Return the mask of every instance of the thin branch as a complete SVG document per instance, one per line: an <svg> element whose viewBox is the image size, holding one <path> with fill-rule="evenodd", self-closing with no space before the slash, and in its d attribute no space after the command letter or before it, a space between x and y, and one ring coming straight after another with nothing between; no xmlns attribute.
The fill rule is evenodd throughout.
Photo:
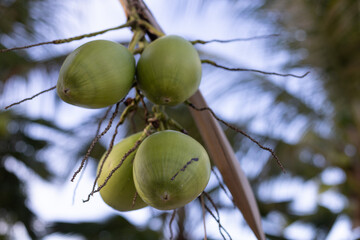
<svg viewBox="0 0 360 240"><path fill-rule="evenodd" d="M129 155L135 151L148 134L152 126L151 124L148 124L145 128L142 135L139 138L134 145L122 158L120 162L109 174L105 180L97 189L93 188L93 189L88 196L89 197L85 200L83 200L83 202L87 202L89 201L91 196L93 196L94 193L98 192L105 186L117 169L121 167L123 163ZM99 172L96 178L95 183L96 185L96 182L99 177L100 171Z"/></svg>
<svg viewBox="0 0 360 240"><path fill-rule="evenodd" d="M206 209L215 220L218 223L219 229L220 234L222 235L223 239L226 239L222 232L222 230L227 234L230 239L232 239L231 235L228 232L222 225L220 221L220 215L218 210L215 204L210 196L205 192L204 192L201 194L207 197L207 198L210 202L214 209L215 209L217 216L215 216L215 215L205 203L204 204L205 209Z"/></svg>
<svg viewBox="0 0 360 240"><path fill-rule="evenodd" d="M40 92L32 96L33 97L26 98L18 102L16 102L12 104L5 107L5 109L7 109L19 104L20 104L26 101L31 100L38 96L42 94L53 90L56 89L56 86L54 86L46 90Z"/></svg>
<svg viewBox="0 0 360 240"><path fill-rule="evenodd" d="M138 195L137 191L136 190L133 198L132 203L131 209L132 208L134 208Z"/></svg>
<svg viewBox="0 0 360 240"><path fill-rule="evenodd" d="M226 240L226 239L221 230L223 227L219 220L218 220L214 214L206 204L204 204L205 209L206 209L218 224L219 226L220 231L219 229L219 231L222 236L224 240Z"/></svg>
<svg viewBox="0 0 360 240"><path fill-rule="evenodd" d="M115 128L115 131L110 142L109 147L102 161L98 172L93 184L92 192L94 192L96 185L97 181L99 178L101 174L103 167L111 152L113 148L115 139L118 133L118 129L121 124L125 121L125 118L129 112L129 108L130 110L133 106L133 104L127 106L124 110Z"/></svg>
<svg viewBox="0 0 360 240"><path fill-rule="evenodd" d="M110 112L112 108L112 106L108 107L108 108L104 115L99 121L95 136L96 137L100 132L101 126L102 124L105 120Z"/></svg>
<svg viewBox="0 0 360 240"><path fill-rule="evenodd" d="M206 205L205 203L204 205L206 209L219 225L219 231L220 233L223 237L225 240L225 236L222 233L221 228L227 234L230 239L232 239L228 231L224 228L220 222L220 214L218 208L217 209L216 205L212 199L209 194L208 195L205 191L201 194L203 195L207 198L215 210L216 212L217 218Z"/></svg>
<svg viewBox="0 0 360 240"><path fill-rule="evenodd" d="M169 224L170 236L170 240L172 240L174 236L173 235L172 227L171 227L176 215L176 209L174 209L172 214L171 217Z"/></svg>
<svg viewBox="0 0 360 240"><path fill-rule="evenodd" d="M213 61L206 59L202 59L201 62L207 64L230 71L241 71L254 72L267 75L274 75L284 77L289 77L287 76L298 78L303 78L309 74L311 72L309 71L302 75L287 74L283 74L274 72L267 72L259 70L254 69L238 68L231 68L224 66L218 64Z"/></svg>
<svg viewBox="0 0 360 240"><path fill-rule="evenodd" d="M84 175L85 171L83 171L80 173L79 182L78 180L73 191L72 205L74 205L75 201L76 193L81 180ZM86 168L88 162L85 162L84 169Z"/></svg>
<svg viewBox="0 0 360 240"><path fill-rule="evenodd" d="M274 158L284 173L285 173L285 170L282 164L278 158L275 153L271 148L267 147L264 146L245 132L243 130L239 129L232 125L221 119L215 114L211 108L207 107L200 108L195 106L191 103L188 101L185 103L190 106L192 108L198 111L209 111L215 119L222 123L231 129L243 135L259 146L262 149L267 151L271 153L271 154Z"/></svg>
<svg viewBox="0 0 360 240"><path fill-rule="evenodd" d="M277 37L281 35L279 34L271 34L269 35L264 35L252 37L246 38L239 38L224 40L217 39L207 40L194 40L189 42L193 44L193 45L198 44L206 44L215 42L222 43L226 43L242 41L248 41L267 38L273 37Z"/></svg>
<svg viewBox="0 0 360 240"><path fill-rule="evenodd" d="M175 127L176 128L183 133L188 135L188 131L184 128L176 121L172 118L169 118L167 121L167 123L171 126Z"/></svg>
<svg viewBox="0 0 360 240"><path fill-rule="evenodd" d="M121 101L116 104L115 110L111 117L107 126L103 131L103 132L95 137L92 142L85 156L84 156L78 169L74 174L71 180L73 182L76 177L78 173L80 173L85 163L89 157L95 145L100 139L100 138L106 134L111 127L112 125L112 123L116 116L117 115L120 103L124 100L124 97Z"/></svg>
<svg viewBox="0 0 360 240"><path fill-rule="evenodd" d="M77 189L82 178L84 174L85 170L86 167L88 162L86 161L83 167L83 171L80 173L79 182L78 180L74 189L73 194L72 204L74 204L75 200L75 197ZM103 122L107 117L109 113L112 108L112 106L110 106L107 110L104 115L100 120L98 124L98 125L95 136L96 137L98 136L100 132L101 126Z"/></svg>
<svg viewBox="0 0 360 240"><path fill-rule="evenodd" d="M205 211L204 198L202 194L200 196L200 200L202 208L203 225L204 229L204 240L207 240L207 235L206 226L205 215Z"/></svg>
<svg viewBox="0 0 360 240"><path fill-rule="evenodd" d="M212 199L209 194L204 191L203 192L202 194L207 197L207 198L210 202L214 208L216 212L217 216L217 217L220 221L220 215L217 207L215 203Z"/></svg>
<svg viewBox="0 0 360 240"><path fill-rule="evenodd" d="M160 31L148 22L140 19L138 21L139 25L140 25L146 28L148 32L149 31L152 34L158 37L160 37L166 35L161 31Z"/></svg>
<svg viewBox="0 0 360 240"><path fill-rule="evenodd" d="M16 47L7 49L0 49L0 53L3 53L11 51L25 49L43 45L54 44L61 44L70 42L83 39L84 38L94 37L95 36L106 33L107 32L116 30L131 26L135 21L128 21L128 22L122 25L115 27L99 31L87 34L77 36L69 38L64 39L60 39L51 41L43 42L38 43L24 46L20 47Z"/></svg>
<svg viewBox="0 0 360 240"><path fill-rule="evenodd" d="M145 121L147 121L149 115L149 111L144 100L144 98L142 94L138 88L139 87L135 87L137 95L141 96L140 97L140 100L143 106L144 110Z"/></svg>
<svg viewBox="0 0 360 240"><path fill-rule="evenodd" d="M115 131L110 142L108 150L107 150L105 155L102 161L93 184L92 190L88 197L89 198L85 201L83 202L89 201L91 195L95 192L96 184L102 172L103 167L105 163L105 162L110 154L113 148L114 142L116 137L118 133L118 128L120 125L121 120L119 120L119 121L115 128ZM106 182L107 184L107 181Z"/></svg>
<svg viewBox="0 0 360 240"><path fill-rule="evenodd" d="M215 168L211 168L211 169L219 183L220 188L221 188L229 199L233 202L233 203L235 207L235 203L234 200L231 195L227 190L223 184L219 176L214 169Z"/></svg>

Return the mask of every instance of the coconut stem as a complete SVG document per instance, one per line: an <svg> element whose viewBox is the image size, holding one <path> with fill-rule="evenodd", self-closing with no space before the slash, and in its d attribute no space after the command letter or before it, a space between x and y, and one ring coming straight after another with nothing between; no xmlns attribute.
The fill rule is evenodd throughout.
<svg viewBox="0 0 360 240"><path fill-rule="evenodd" d="M172 118L169 118L167 121L167 123L171 126L172 126L180 131L185 134L188 134L187 130L180 125L177 121Z"/></svg>
<svg viewBox="0 0 360 240"><path fill-rule="evenodd" d="M140 25L144 27L151 33L157 36L158 37L160 37L166 35L162 32L158 30L149 23L146 21L140 19L138 20L137 20Z"/></svg>
<svg viewBox="0 0 360 240"><path fill-rule="evenodd" d="M128 48L134 55L136 45L138 44L140 40L144 37L145 34L143 30L139 28L137 28L134 32L133 36L129 44Z"/></svg>
<svg viewBox="0 0 360 240"><path fill-rule="evenodd" d="M152 109L153 112L155 116L155 118L159 120L159 128L162 132L162 130L170 129L170 127L172 127L179 130L180 131L185 134L189 134L188 133L185 128L180 125L175 119L171 118L166 114L165 110L165 106L154 105Z"/></svg>
<svg viewBox="0 0 360 240"><path fill-rule="evenodd" d="M119 124L122 124L125 120L127 116L130 112L134 111L135 107L136 108L139 101L140 100L139 97L135 97L130 103L123 111L120 117Z"/></svg>

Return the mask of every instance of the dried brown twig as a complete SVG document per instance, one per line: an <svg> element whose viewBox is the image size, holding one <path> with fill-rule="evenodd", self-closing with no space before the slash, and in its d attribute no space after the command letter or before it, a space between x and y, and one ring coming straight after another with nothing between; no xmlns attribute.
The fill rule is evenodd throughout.
<svg viewBox="0 0 360 240"><path fill-rule="evenodd" d="M172 240L174 236L173 237L172 224L175 218L176 214L176 209L174 209L172 213L171 218L169 222L170 239L171 240Z"/></svg>
<svg viewBox="0 0 360 240"><path fill-rule="evenodd" d="M205 196L209 201L215 210L216 212L216 217L215 215L205 203L204 204L205 209L206 209L215 220L218 224L219 228L219 231L222 236L224 240L226 239L222 231L224 231L230 239L232 239L231 235L229 233L222 225L220 221L220 215L218 209L216 205L212 199L209 194L208 195L205 191L201 194Z"/></svg>
<svg viewBox="0 0 360 240"><path fill-rule="evenodd" d="M100 191L103 187L105 187L107 183L118 168L120 168L128 156L136 150L148 134L151 128L152 128L152 124L148 124L144 129L142 134L131 149L126 153L124 155L118 165L113 169L111 171L107 177L106 177L105 181L101 184L95 189L96 183L100 175L102 166L100 166L100 168L95 180L94 183L92 191L88 194L88 198L85 200L82 201L84 202L88 202L93 194ZM104 157L103 163L104 163L106 159ZM109 147L108 153L110 153L110 149Z"/></svg>
<svg viewBox="0 0 360 240"><path fill-rule="evenodd" d="M209 64L218 68L221 68L230 71L241 71L254 72L267 75L274 75L284 77L288 77L303 78L309 74L310 73L309 71L302 75L286 74L279 73L273 72L268 72L254 69L240 68L232 68L220 65L213 61L206 59L202 59L201 62L207 64Z"/></svg>
<svg viewBox="0 0 360 240"><path fill-rule="evenodd" d="M96 137L100 132L100 131L102 124L105 120L110 112L112 108L112 106L108 107L108 108L103 116L99 121L95 136ZM119 101L122 102L122 101L123 100Z"/></svg>
<svg viewBox="0 0 360 240"><path fill-rule="evenodd" d="M80 40L84 38L94 37L95 36L106 33L107 32L112 31L131 26L134 22L135 21L131 21L119 26L103 30L87 34L85 34L69 38L64 39L60 39L51 41L43 42L38 43L24 46L11 48L7 49L0 49L0 53L3 53L16 50L20 50L30 48L39 46L44 45L55 44L59 44L71 42L76 40Z"/></svg>
<svg viewBox="0 0 360 240"><path fill-rule="evenodd" d="M138 194L136 190L132 201L132 208L134 208L136 201L138 197Z"/></svg>
<svg viewBox="0 0 360 240"><path fill-rule="evenodd" d="M107 110L104 115L99 121L95 136L96 137L98 136L100 132L101 126L103 122L107 117L110 112L110 111L112 108L112 106L110 106ZM75 195L80 182L84 174L84 170L83 170L80 175L79 180L78 180L74 189L72 203L74 204L75 199ZM81 168L85 169L87 165L88 162L87 161L85 162L82 161L83 166Z"/></svg>
<svg viewBox="0 0 360 240"><path fill-rule="evenodd" d="M200 195L200 200L202 208L202 216L203 220L204 236L204 240L207 240L206 222L205 219L206 219L205 217L206 213L205 210L205 206L203 194Z"/></svg>
<svg viewBox="0 0 360 240"><path fill-rule="evenodd" d="M257 36L246 38L238 38L223 40L219 39L205 40L194 40L189 42L193 44L205 44L217 42L218 43L226 43L242 41L248 41L267 38L273 37L277 37L281 35L279 34L271 34L269 35L265 35Z"/></svg>
<svg viewBox="0 0 360 240"><path fill-rule="evenodd" d="M86 161L89 157L95 145L100 139L100 138L106 134L111 127L112 125L112 123L116 116L118 112L119 107L120 103L125 99L122 99L121 101L116 104L115 110L112 115L112 116L109 121L107 126L106 127L101 133L102 134L97 134L95 138L93 140L86 154L83 158L79 167L78 170L76 170L71 180L73 182L77 175L77 174L81 172Z"/></svg>
<svg viewBox="0 0 360 240"><path fill-rule="evenodd" d="M7 109L19 104L20 104L26 101L31 100L38 96L42 94L53 90L56 89L56 86L54 86L50 88L42 91L32 96L33 97L26 98L18 102L13 103L5 107L5 109Z"/></svg>
<svg viewBox="0 0 360 240"><path fill-rule="evenodd" d="M224 192L229 199L234 203L234 207L235 205L234 200L232 196L225 187L221 180L220 176L216 173L215 169L212 167L211 169L213 173L218 181L220 187Z"/></svg>
<svg viewBox="0 0 360 240"><path fill-rule="evenodd" d="M243 135L259 146L262 149L267 151L271 153L271 154L274 158L284 173L285 173L285 169L273 150L271 148L267 147L264 146L245 132L243 130L239 129L223 120L216 115L211 108L207 107L198 107L192 104L191 102L187 101L187 105L194 109L198 111L209 111L214 118L228 127L233 130Z"/></svg>

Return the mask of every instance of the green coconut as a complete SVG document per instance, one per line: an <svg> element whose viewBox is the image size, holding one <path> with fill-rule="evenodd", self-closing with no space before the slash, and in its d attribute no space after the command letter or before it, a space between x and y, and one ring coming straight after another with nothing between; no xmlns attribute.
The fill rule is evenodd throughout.
<svg viewBox="0 0 360 240"><path fill-rule="evenodd" d="M169 130L159 132L155 133L146 138L140 145L137 151L134 162L133 173L135 186L140 197L149 205L157 209L164 210L176 209L185 205L199 196L205 188L209 181L211 169L209 157L203 146L193 138L180 132Z"/></svg>
<svg viewBox="0 0 360 240"><path fill-rule="evenodd" d="M136 196L135 204L133 201L136 194L133 178L133 160L135 155L135 151L128 156L120 167L115 172L104 187L100 191L100 195L106 204L119 211L129 211L139 209L148 205L138 196ZM114 146L104 164L100 175L97 182L98 185L103 184L110 173L120 162L124 156L135 144L143 132L139 132L124 139ZM99 163L97 172L98 172L106 154L106 152Z"/></svg>
<svg viewBox="0 0 360 240"><path fill-rule="evenodd" d="M172 106L183 102L193 95L198 88L201 80L201 61L197 52L191 43L179 36L169 35L160 38L154 41L147 46L142 53L137 65L137 81L139 87L147 98L154 103L161 105L168 105Z"/></svg>
<svg viewBox="0 0 360 240"><path fill-rule="evenodd" d="M127 95L134 81L135 69L135 60L131 52L126 48L120 44L106 40L96 40L84 44L76 49L67 56L60 70L57 86L57 92L59 97L64 101L70 104L87 108L103 108L115 104Z"/></svg>

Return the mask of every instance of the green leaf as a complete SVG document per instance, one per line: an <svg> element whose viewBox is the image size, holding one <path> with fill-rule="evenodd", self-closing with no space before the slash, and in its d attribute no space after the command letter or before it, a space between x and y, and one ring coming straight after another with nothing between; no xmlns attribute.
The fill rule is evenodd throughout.
<svg viewBox="0 0 360 240"><path fill-rule="evenodd" d="M47 229L48 235L54 233L60 233L68 235L79 235L84 237L89 240L106 239L113 240L117 239L142 240L140 239L153 240L151 239L157 240L161 238L161 234L148 228L143 228L141 229L133 225L124 218L120 216L115 216L104 220L95 222L79 222L75 223L61 222L55 222L50 225Z"/></svg>

